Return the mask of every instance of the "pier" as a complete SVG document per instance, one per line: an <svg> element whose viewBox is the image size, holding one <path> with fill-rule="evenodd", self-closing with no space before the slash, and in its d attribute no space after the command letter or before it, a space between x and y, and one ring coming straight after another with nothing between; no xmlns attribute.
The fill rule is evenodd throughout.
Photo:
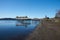
<svg viewBox="0 0 60 40"><path fill-rule="evenodd" d="M30 18L27 16L19 16L21 17L17 16L16 15L16 19L19 20L32 20L35 21L33 20L38 21L41 19L37 18Z"/></svg>

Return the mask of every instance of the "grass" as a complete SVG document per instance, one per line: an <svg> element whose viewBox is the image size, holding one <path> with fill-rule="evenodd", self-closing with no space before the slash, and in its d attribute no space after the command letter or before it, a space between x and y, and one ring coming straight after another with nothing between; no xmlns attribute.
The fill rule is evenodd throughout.
<svg viewBox="0 0 60 40"><path fill-rule="evenodd" d="M43 20L39 26L32 32L34 33L32 33L28 36L26 40L60 40L60 22L56 22L48 19L44 19L46 20Z"/></svg>

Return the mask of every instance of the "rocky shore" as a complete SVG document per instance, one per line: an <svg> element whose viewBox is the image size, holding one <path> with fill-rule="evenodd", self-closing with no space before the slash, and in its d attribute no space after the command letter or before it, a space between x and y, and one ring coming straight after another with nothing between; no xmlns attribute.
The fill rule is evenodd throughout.
<svg viewBox="0 0 60 40"><path fill-rule="evenodd" d="M33 32L29 34L27 38L25 39L28 40L60 40L60 22L51 21L43 20L41 22Z"/></svg>

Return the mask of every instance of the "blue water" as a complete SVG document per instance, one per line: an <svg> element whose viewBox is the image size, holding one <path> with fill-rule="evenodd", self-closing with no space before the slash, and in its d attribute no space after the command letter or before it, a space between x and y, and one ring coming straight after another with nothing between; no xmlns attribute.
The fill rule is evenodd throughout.
<svg viewBox="0 0 60 40"><path fill-rule="evenodd" d="M30 24L25 25L27 26L16 26L17 23L21 23L21 21L13 20L0 20L0 40L24 40L27 35L33 31L36 26L39 22L40 21L32 21L30 20L24 22L29 22Z"/></svg>

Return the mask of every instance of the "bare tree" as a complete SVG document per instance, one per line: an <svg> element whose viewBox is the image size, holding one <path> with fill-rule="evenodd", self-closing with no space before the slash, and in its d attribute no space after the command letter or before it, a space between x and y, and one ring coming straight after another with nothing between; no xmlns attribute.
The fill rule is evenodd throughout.
<svg viewBox="0 0 60 40"><path fill-rule="evenodd" d="M55 16L55 18L60 18L60 10L58 10Z"/></svg>

